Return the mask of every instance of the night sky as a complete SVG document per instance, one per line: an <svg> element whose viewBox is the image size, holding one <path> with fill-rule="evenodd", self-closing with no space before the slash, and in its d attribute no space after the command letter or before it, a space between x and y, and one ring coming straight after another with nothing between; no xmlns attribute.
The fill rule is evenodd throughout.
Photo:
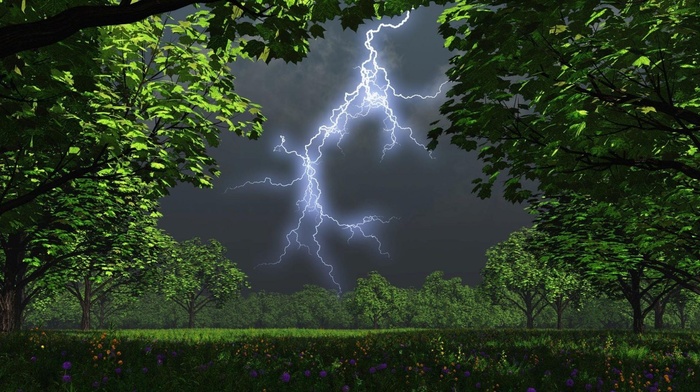
<svg viewBox="0 0 700 392"><path fill-rule="evenodd" d="M229 188L269 176L277 182L289 182L300 174L299 159L273 150L284 134L289 148L299 149L323 125L329 125L330 112L341 103L345 92L353 91L360 77L358 67L369 53L363 44L366 31L379 25L379 20L360 26L357 33L342 29L337 19L325 25L325 38L311 41L309 56L297 65L274 59L270 64L240 60L232 65L237 93L261 105L267 118L261 138L255 141L224 133L220 147L209 150L219 163L223 175L214 181L214 189L197 189L187 184L176 187L161 202L163 216L159 225L179 241L198 236L203 239L216 238L228 248L228 255L248 277L253 291L261 290L290 293L312 284L336 290L325 266L294 245L279 265L254 268L257 264L276 261L286 245L285 235L296 223L300 187L274 188L267 185L255 185L235 190ZM365 215L396 216L401 218L385 225L366 226L365 233L378 235L390 259L378 253L376 243L357 236L347 244L348 233L328 224L322 254L326 262L334 266L334 276L344 292L353 289L358 278L375 269L397 287L419 287L430 272L443 270L446 278L461 277L463 282L472 286L480 282L479 272L486 262L485 251L519 228L532 225L532 216L523 211L524 205L511 204L501 197L501 187L495 188L491 199L482 200L471 193L471 180L480 176L482 164L476 159L477 153L460 150L444 138L433 153L435 160L403 134L398 145L380 162L385 134L379 109L367 117L348 124L348 132L341 145L344 155L332 144L325 146L321 179L325 211L345 222L355 222ZM372 45L379 51L378 64L387 68L392 85L403 95L433 95L444 80L452 54L443 45L436 20L444 7L434 6L413 11L408 22L399 30L384 29L376 35ZM412 128L417 141L426 144L430 123L441 118L438 107L445 100L446 84L441 95L432 100L390 101L400 125ZM380 21L398 23L403 16Z"/></svg>

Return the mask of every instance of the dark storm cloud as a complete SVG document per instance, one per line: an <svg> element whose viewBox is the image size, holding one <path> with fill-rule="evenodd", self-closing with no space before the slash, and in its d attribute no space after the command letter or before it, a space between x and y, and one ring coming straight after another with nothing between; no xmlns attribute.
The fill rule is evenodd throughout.
<svg viewBox="0 0 700 392"><path fill-rule="evenodd" d="M328 125L330 113L359 79L358 67L368 54L363 44L366 30L378 26L378 20L360 28L357 33L342 30L338 21L326 24L326 39L312 41L308 58L296 65L274 60L270 65L240 61L233 64L237 93L261 105L268 120L261 140L251 141L231 135L223 135L220 147L211 151L220 164L222 173L213 190L198 190L186 185L178 186L162 203L162 226L179 240L195 237L217 238L229 249L228 254L249 277L254 290L292 292L309 283L335 289L327 274L328 270L304 252L292 247L290 255L278 266L253 267L260 263L276 261L286 244L285 233L295 225L298 187L280 188L258 185L232 191L227 188L267 176L283 183L299 175L298 158L271 151L284 134L290 148L301 148L321 125ZM423 149L406 138L380 162L382 147L386 142L380 117L372 115L350 124L342 145L344 155L329 145L324 151L323 192L326 212L333 211L341 221L351 221L367 214L401 217L386 225L376 225L367 231L381 238L384 250L392 254L390 259L379 254L374 242L355 236L348 246L345 233L326 225L328 245L322 251L344 291L352 289L357 278L375 269L396 285L419 287L430 272L443 269L448 277L458 276L471 285L480 282L479 273L485 262L485 249L507 238L513 230L531 224L532 218L523 211L523 206L505 202L496 188L491 200L481 200L471 194L471 180L480 176L481 166L474 153L467 153L442 140L431 160ZM442 7L435 6L412 12L410 19L401 31L381 30L373 43L380 52L378 62L387 68L391 82L400 94L433 94L444 80L451 53L443 48L436 21ZM400 125L411 127L418 142L426 143L429 123L440 118L439 107L444 100L443 94L435 100L403 102L392 100Z"/></svg>

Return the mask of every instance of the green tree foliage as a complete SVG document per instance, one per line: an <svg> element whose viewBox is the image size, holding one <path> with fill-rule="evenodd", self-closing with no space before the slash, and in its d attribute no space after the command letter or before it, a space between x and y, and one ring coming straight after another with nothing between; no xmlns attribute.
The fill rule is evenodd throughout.
<svg viewBox="0 0 700 392"><path fill-rule="evenodd" d="M700 296L693 292L689 292L688 290L683 290L680 287L671 292L670 299L670 308L672 313L678 317L681 330L689 326L690 314L696 313L700 307Z"/></svg>
<svg viewBox="0 0 700 392"><path fill-rule="evenodd" d="M161 195L178 181L204 187L211 186L211 175L219 175L215 160L207 155L206 146L217 147L222 129L256 139L262 131L261 125L264 120L259 107L234 93L234 79L228 65L241 55L241 48L229 46L217 51L202 49L208 38L198 30L206 29L211 15L201 11L178 23L165 23L161 18L153 17L138 23L105 28L92 38L101 44L93 62L74 70L68 63L59 69L51 68L62 64L49 55L65 57L66 53L35 54L29 57L26 71L4 73L3 80L8 86L8 97L0 106L7 109L5 120L9 126L0 131L3 149L1 171L3 186L0 202L0 227L13 227L27 219L18 221L18 216L5 217L6 213L32 202L38 197L76 178L110 181L119 177L137 176L153 184ZM243 112L253 116L251 121L232 121ZM33 98L26 102L13 102L18 94ZM176 36L171 43L164 38L167 32ZM118 163L116 171L103 170ZM18 93L11 86L22 86Z"/></svg>
<svg viewBox="0 0 700 392"><path fill-rule="evenodd" d="M568 194L555 199L536 201L531 208L537 212L536 224L539 230L547 233L547 237L540 237L540 243L549 242L549 254L544 257L556 265L574 265L595 287L611 296L622 295L631 305L634 332L643 332L645 316L662 302L667 294L679 285L680 275L665 273L649 267L662 265L675 266L695 266L689 271L697 271L698 265L685 256L686 260L667 261L680 253L663 253L669 247L651 247L640 244L639 236L646 236L646 226L639 223L644 220L636 216L629 202L612 203L592 200L588 195Z"/></svg>
<svg viewBox="0 0 700 392"><path fill-rule="evenodd" d="M299 328L299 321L321 326L322 321L332 328L373 328L370 320L363 317L353 319L352 292L346 292L340 299L329 291L313 286L308 286L302 290L291 294L255 292L226 301L221 308L205 307L197 315L197 326L213 328ZM111 293L105 304L107 312L100 322L100 303L93 308L94 321L102 328L184 328L187 324L187 317L178 305L153 291L154 287L150 287L138 297L122 296L119 291ZM584 297L576 311L566 311L562 317L562 328L605 329L629 329L632 319L628 301L622 297L615 298L602 294ZM80 325L80 311L78 303L64 292L55 292L52 297L42 297L29 303L23 327L76 328ZM481 328L512 328L525 326L521 310L513 306L490 305L489 296L480 286L471 290L478 306L468 309L471 324L466 327ZM683 320L679 317L677 308L678 298L674 293L668 303L668 311L664 320L664 328L696 328L700 323L700 309L696 295L685 290L690 295L684 305ZM322 298L334 301L328 320L312 320L300 316L294 307L298 306L301 291L307 297L311 292L316 293ZM398 327L437 328L447 325L417 324L411 321L416 319L415 309L409 307L398 325L393 318L384 327ZM556 316L551 307L547 307L538 317L535 327L553 328L556 324ZM461 328L465 325L453 325L446 327ZM308 298L313 303L318 303L318 299Z"/></svg>
<svg viewBox="0 0 700 392"><path fill-rule="evenodd" d="M135 23L148 17L180 9L192 5L204 4L212 8L216 23L210 32L212 37L210 46L214 49L225 47L225 41L248 35L257 38L247 49L252 56L267 51L266 57L298 62L308 53L308 38L324 37L322 23L340 17L342 26L356 31L357 27L367 19L384 16L394 16L416 7L429 5L430 1L420 0L384 1L350 0L341 2L336 0L310 1L248 1L244 3L234 0L220 1L172 0L167 1L147 0L133 1L113 0L53 1L49 3L35 0L6 0L0 3L0 9L9 21L0 28L0 59L26 50L39 48L56 43L85 28ZM241 21L242 16L251 21ZM446 4L443 0L437 4Z"/></svg>
<svg viewBox="0 0 700 392"><path fill-rule="evenodd" d="M394 320L401 318L397 315L406 307L407 299L405 293L393 286L382 276L377 271L373 271L368 274L366 278L358 278L353 300L356 313L371 322L373 328L379 328L380 324L390 321L393 316Z"/></svg>
<svg viewBox="0 0 700 392"><path fill-rule="evenodd" d="M346 326L350 323L350 316L343 307L335 292L318 286L310 285L304 285L302 290L292 294L291 298L293 303L292 308L295 315L297 328L336 328Z"/></svg>
<svg viewBox="0 0 700 392"><path fill-rule="evenodd" d="M109 232L96 234L111 237L119 236L109 249L103 249L94 254L77 256L71 268L61 272L72 272L73 277L66 286L69 293L73 295L79 302L82 308L81 329L85 330L90 329L91 310L100 304L100 315L105 312L105 303L111 300L113 293L119 292L119 296L130 295L139 296L154 277L153 272L159 259L158 254L168 247L173 240L156 227L155 217L149 215L140 220L130 222L126 220L119 223L126 226L120 233Z"/></svg>
<svg viewBox="0 0 700 392"><path fill-rule="evenodd" d="M77 179L51 192L51 198L44 196L35 202L37 207L33 217L34 223L23 228L0 233L1 264L3 277L0 288L0 317L2 330L18 329L23 309L36 297L61 288L78 274L85 278L86 271L78 272L82 265L79 260L94 260L92 269L94 273L112 273L120 268L139 268L139 263L127 264L115 261L106 264L97 260L109 254L123 253L125 257L134 255L137 249L156 242L158 230L151 230L147 237L135 238L136 225L150 220L150 226L156 225L151 214L155 205L153 198L147 196L149 190L136 180L126 178L102 184L89 179Z"/></svg>
<svg viewBox="0 0 700 392"><path fill-rule="evenodd" d="M184 310L188 316L188 328L194 328L196 315L201 309L210 304L220 307L227 301L238 296L242 287L249 287L246 280L247 276L241 271L225 256L226 250L219 242L213 239L203 244L199 238L194 238L175 245L172 254L164 258L159 270L162 279L158 283L158 290Z"/></svg>
<svg viewBox="0 0 700 392"><path fill-rule="evenodd" d="M507 240L488 249L486 253L487 261L482 273L484 280L482 284L484 290L490 294L495 303L504 303L517 307L525 315L527 328L533 328L535 319L544 309L547 305L546 296L545 279L547 272L546 266L542 260L536 257L527 250L527 243L535 233L534 229L523 228L511 234Z"/></svg>
<svg viewBox="0 0 700 392"><path fill-rule="evenodd" d="M414 324L425 327L430 326L440 328L473 327L474 323L470 313L477 307L473 294L468 286L463 285L460 278L444 279L443 271L435 271L428 276L416 297L416 314L413 320Z"/></svg>
<svg viewBox="0 0 700 392"><path fill-rule="evenodd" d="M292 311L292 299L288 296L279 293L262 291L250 297L250 304L253 305L257 304L257 309L254 311L260 315L255 326L261 328L271 328L275 327L284 328L294 328L297 322L295 315Z"/></svg>
<svg viewBox="0 0 700 392"><path fill-rule="evenodd" d="M561 330L564 311L573 305L578 308L586 297L590 296L594 290L591 284L578 272L570 268L564 269L556 268L551 270L545 277L545 285L546 299L549 304L556 314L557 319L556 328Z"/></svg>
<svg viewBox="0 0 700 392"><path fill-rule="evenodd" d="M578 307L583 299L591 293L591 286L583 274L565 263L549 263L552 243L546 240L546 235L534 228L523 228L511 234L507 240L487 250L487 262L482 272L484 279L482 287L497 304L508 304L520 310L525 317L527 328L533 328L535 320L548 305L555 311L557 320L557 328L561 328L564 311L572 305Z"/></svg>
<svg viewBox="0 0 700 392"><path fill-rule="evenodd" d="M187 318L178 305L174 301L169 301L161 294L157 293L153 290L149 290L142 295L136 303L132 304L129 308L110 320L114 320L114 325L123 328L138 328L142 329L151 328L183 328L187 326Z"/></svg>
<svg viewBox="0 0 700 392"><path fill-rule="evenodd" d="M521 188L522 179L538 179L540 189L549 192L565 189L585 189L604 197L608 186L630 185L635 193L653 192L656 184L670 190L680 184L697 189L700 178L700 115L697 111L700 95L695 87L700 49L695 33L699 28L698 9L690 3L667 0L647 2L536 0L517 6L503 1L471 2L462 1L442 14L439 20L446 47L461 53L451 59L452 68L446 73L455 84L447 94L451 98L440 109L448 117L451 125L445 129L438 127L430 132L430 148L435 148L440 134L452 135L452 143L468 151L475 150L481 142L480 157L486 164L482 170L489 178L475 180L480 197L488 197L497 176L507 168L509 173L504 195L511 200L526 200L532 193ZM599 180L616 178L607 184Z"/></svg>
<svg viewBox="0 0 700 392"><path fill-rule="evenodd" d="M216 146L221 128L257 138L263 117L255 106L233 93L233 79L227 66L240 51L204 51L197 48L207 41L198 31L207 23L202 13L194 13L189 20L167 25L159 18L152 18L132 25L114 26L98 31L87 31L65 42L65 50L49 47L41 51L23 54L24 63L8 63L0 80L0 103L3 127L0 131L0 241L4 251L3 280L0 295L4 330L16 329L23 309L35 294L22 292L29 283L70 264L74 257L105 246L99 242L109 241L89 230L95 226L118 226L117 206L128 202L125 195L143 186L149 187L139 200L129 200L134 209L151 208L153 201L178 181L190 182L198 186L210 186L211 175L218 174L215 161L207 155L206 146ZM233 123L231 118L249 109L254 117L252 121ZM166 30L179 34L174 42L167 42L163 37Z"/></svg>

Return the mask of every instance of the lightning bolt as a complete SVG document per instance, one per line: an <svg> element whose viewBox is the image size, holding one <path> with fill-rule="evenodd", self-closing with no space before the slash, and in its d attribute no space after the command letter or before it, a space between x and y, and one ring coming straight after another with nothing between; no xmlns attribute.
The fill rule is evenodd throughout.
<svg viewBox="0 0 700 392"><path fill-rule="evenodd" d="M298 183L303 184L302 193L296 204L300 212L296 224L286 235L287 244L276 262L258 264L255 268L265 265L275 265L280 264L294 242L298 249L305 248L310 256L314 255L328 270L329 276L338 289L338 296L343 291L333 274L333 265L326 262L321 254L322 246L318 238L322 226L326 221L349 233L347 244L356 234L375 242L380 254L390 257L389 253L383 250L381 242L377 236L366 231L365 225L377 222L385 224L399 218L393 216L387 219L374 215L364 216L360 222L344 223L325 212L322 200L321 182L317 176L327 139L332 136L338 136L336 146L342 152L340 145L343 138L347 133L346 128L349 120L367 116L373 109L384 109L384 131L389 133L390 141L383 146L381 162L384 158L386 153L398 144L396 133L398 129L408 132L410 138L417 146L427 148L415 139L411 128L400 126L388 99L389 95L404 99L435 99L441 92L442 88L447 82L442 83L437 93L431 96L413 95L407 96L397 93L389 81L386 69L377 64L378 51L372 46L374 35L384 28L398 29L408 21L411 12L407 12L403 20L396 25L382 23L378 27L367 32L364 45L369 52L367 59L359 66L361 81L351 93L344 93L344 103L332 110L328 125L321 126L304 147L303 152L287 148L285 136L280 136L281 141L272 151L280 151L298 158L303 168L303 174L287 183L274 182L269 176L257 181L249 181L229 189L236 189L255 184L267 184L278 187L290 187ZM308 221L312 227L311 243L301 240L302 225Z"/></svg>

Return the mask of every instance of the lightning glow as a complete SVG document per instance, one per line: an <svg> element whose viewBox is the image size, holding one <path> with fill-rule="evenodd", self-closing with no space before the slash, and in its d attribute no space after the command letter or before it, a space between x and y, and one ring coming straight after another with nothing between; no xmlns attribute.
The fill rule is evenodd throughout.
<svg viewBox="0 0 700 392"><path fill-rule="evenodd" d="M296 203L299 210L299 215L295 225L286 234L287 243L276 262L258 264L256 268L262 265L275 265L282 262L293 242L297 244L297 249L305 248L311 257L315 255L316 259L327 268L329 277L338 288L338 295L343 291L333 274L333 265L324 260L319 234L324 223L331 223L337 227L348 232L348 243L357 234L376 243L378 252L390 258L389 253L383 250L381 242L377 236L366 231L365 225L376 222L389 223L398 217L383 218L377 215L365 215L360 222L344 223L325 211L322 201L322 189L317 170L321 168L324 147L327 139L332 136L338 136L336 146L342 151L340 144L347 132L346 128L349 120L367 116L374 109L384 110L384 131L389 133L390 141L383 146L381 161L387 152L397 145L397 130L407 131L409 137L417 146L427 148L415 139L411 128L400 126L389 101L389 96L405 99L419 98L423 100L437 98L446 82L442 83L437 93L431 96L413 95L407 96L397 93L389 80L386 69L377 64L378 51L371 45L375 34L384 28L398 29L408 21L411 12L407 12L403 20L396 25L382 23L378 27L367 32L364 45L369 52L367 59L359 67L361 80L352 93L344 93L344 102L338 107L332 110L328 125L321 126L304 147L303 151L289 149L285 143L285 137L280 135L281 141L274 149L297 157L303 170L300 176L288 182L275 182L269 177L256 181L248 181L231 189L236 189L255 184L267 184L278 187L289 187L299 182L301 194ZM301 240L302 227L305 222L312 227L311 242Z"/></svg>

